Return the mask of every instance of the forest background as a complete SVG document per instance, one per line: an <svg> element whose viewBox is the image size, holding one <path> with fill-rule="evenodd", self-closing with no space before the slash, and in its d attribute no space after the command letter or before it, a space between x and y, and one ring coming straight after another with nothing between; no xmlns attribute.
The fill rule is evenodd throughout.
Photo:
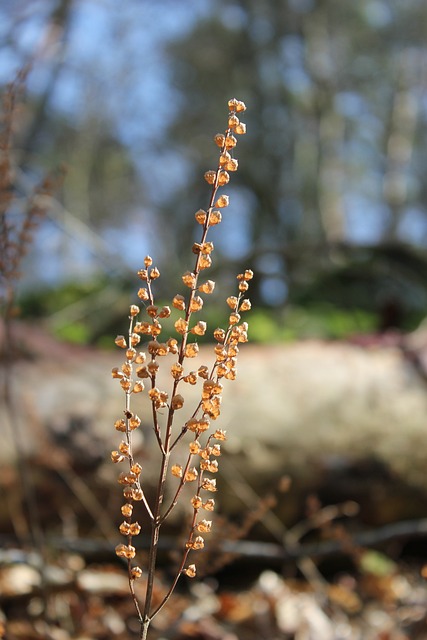
<svg viewBox="0 0 427 640"><path fill-rule="evenodd" d="M23 269L21 315L42 317L58 336L105 345L121 311L123 286L149 249L166 275L182 270L188 252L182 239L194 233L193 216L204 196L203 172L211 163L211 131L220 130L223 105L232 93L249 104L245 158L231 190L234 210L213 239L221 257L215 264L221 278L250 263L256 273L251 340L268 341L310 336L335 337L387 328L414 329L424 316L426 304L427 191L424 179L426 162L426 7L422 1L392 2L365 0L352 6L335 0L290 2L128 2L120 9L111 2L42 1L1 3L0 80L4 87L24 65L30 65L25 103L21 104L16 147L16 189L22 198L45 172L60 164L67 165L67 178L47 219L39 229Z"/></svg>

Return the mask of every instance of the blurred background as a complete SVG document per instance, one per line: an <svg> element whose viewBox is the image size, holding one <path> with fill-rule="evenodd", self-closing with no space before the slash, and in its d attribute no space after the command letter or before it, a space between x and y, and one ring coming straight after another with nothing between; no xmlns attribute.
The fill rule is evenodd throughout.
<svg viewBox="0 0 427 640"><path fill-rule="evenodd" d="M249 263L256 273L252 339L266 341L316 333L329 337L392 326L413 330L425 314L426 190L423 179L427 160L426 141L425 2L413 0L402 3L365 0L352 7L339 1L261 2L129 2L119 7L109 1L2 2L0 80L4 87L26 65L30 65L16 133L17 182L21 191L29 190L44 173L63 163L68 171L58 203L38 231L21 280L24 313L38 313L67 338L97 342L103 335L104 312L149 249L166 275L182 269L190 251L182 240L194 233L193 214L207 198L202 173L216 161L211 135L223 128L226 99L235 94L249 105L240 169L230 188L233 208L214 239L219 255L215 267L224 274ZM60 312L79 299L72 315Z"/></svg>
<svg viewBox="0 0 427 640"><path fill-rule="evenodd" d="M110 426L121 410L119 390L110 390L109 367L118 364L113 344L116 333L126 332L126 313L138 287L135 275L149 252L161 272L156 295L167 302L176 292L177 276L192 265L191 238L198 239L193 213L209 203L204 171L216 168L217 152L212 136L225 128L227 99L235 97L246 102L247 135L238 139L239 169L227 190L231 204L210 236L215 245L212 275L224 300L238 271L250 267L256 274L251 288L250 339L224 421L237 426L229 442L232 465L224 461L223 517L257 540L286 546L315 530L314 540L342 537L323 526L350 517L356 542L328 566L292 564L285 569L257 548L239 571L250 576L260 593L278 603L267 624L263 598L218 600L217 586L234 582L228 573L205 584L218 609L187 617L187 628L166 620L158 638L283 638L427 638L420 571L424 562L426 491L427 336L424 326L427 304L427 4L422 0L199 0L191 2L134 0L4 0L0 5L0 87L3 97L1 141L2 295L3 391L2 422L6 428L1 482L6 491L0 515L6 548L15 540L41 547L48 532L66 539L107 537L111 542L116 534L104 505L119 512L117 499L109 495L115 471L104 468L113 437ZM7 617L27 616L37 638L82 638L69 600L60 625L68 635L54 635L55 625L36 629L33 621L40 618L32 586L25 593L25 615L15 604L16 590L0 599ZM310 585L310 614L301 621L280 613L289 599L287 576L302 578ZM84 547L74 546L75 568L62 547L67 571L75 570L88 603L84 573L95 559L111 563L108 548ZM125 607L118 615L103 602L112 616L110 627L91 631L90 638L128 637L133 627ZM348 619L363 612L368 598L375 602L374 616L357 637ZM375 530L374 543L391 542L366 557L356 535ZM325 596L344 615L347 635L337 635L335 617L323 605ZM213 327L226 317L214 303L204 316ZM8 638L29 638L29 630L13 627ZM26 461L30 459L37 477L24 480ZM316 636L304 635L309 620L317 620ZM288 539L286 533L302 521L309 522ZM87 610L86 631L97 616ZM3 572L0 579L4 591L11 578ZM256 636L252 636L254 609L258 613ZM249 527L244 514L258 512ZM33 198L47 196L46 208ZM126 601L119 587L113 596ZM322 520L326 506L334 513ZM15 499L5 498L10 487Z"/></svg>

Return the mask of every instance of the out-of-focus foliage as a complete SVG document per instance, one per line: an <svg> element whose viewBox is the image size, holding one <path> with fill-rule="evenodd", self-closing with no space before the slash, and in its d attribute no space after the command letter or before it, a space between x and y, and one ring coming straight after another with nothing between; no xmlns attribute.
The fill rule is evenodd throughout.
<svg viewBox="0 0 427 640"><path fill-rule="evenodd" d="M240 166L229 190L231 205L221 225L213 231L217 250L214 278L224 279L245 265L255 269L255 303L280 308L286 302L298 308L322 304L381 317L393 304L398 311L388 326L408 327L426 303L427 187L424 180L427 162L427 108L425 97L427 50L427 5L419 0L362 0L354 4L335 0L218 0L187 6L165 0L154 4L132 0L119 7L109 0L101 4L87 0L39 0L35 2L5 2L0 8L0 73L5 82L22 64L29 64L28 99L21 112L18 156L29 178L60 161L69 165L63 193L64 213L54 223L64 228L64 238L54 246L58 255L69 255L62 245L86 240L96 268L106 273L122 271L151 251L165 276L163 282L188 266L190 258L183 239L194 233L194 212L207 204L207 189L202 174L217 161L211 134L224 128L224 106L233 94L246 102L248 132L238 149ZM73 236L75 228L62 223L73 218L87 226L87 233ZM105 246L99 254L91 234L95 228Z"/></svg>

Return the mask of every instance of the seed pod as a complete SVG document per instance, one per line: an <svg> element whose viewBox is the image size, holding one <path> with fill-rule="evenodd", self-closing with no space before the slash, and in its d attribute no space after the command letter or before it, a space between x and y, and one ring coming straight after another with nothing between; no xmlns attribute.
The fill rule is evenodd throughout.
<svg viewBox="0 0 427 640"><path fill-rule="evenodd" d="M196 283L196 277L194 273L188 271L183 274L182 279L183 283L188 287L190 288L194 288Z"/></svg>
<svg viewBox="0 0 427 640"><path fill-rule="evenodd" d="M224 208L228 206L229 204L229 196L227 195L221 195L215 203L215 205L214 206L220 209L220 208Z"/></svg>
<svg viewBox="0 0 427 640"><path fill-rule="evenodd" d="M234 129L235 133L239 135L244 135L246 132L246 124L242 122L238 122L240 123L236 125Z"/></svg>
<svg viewBox="0 0 427 640"><path fill-rule="evenodd" d="M210 268L212 264L212 260L210 256L206 254L202 254L200 255L199 264L198 262L200 270Z"/></svg>
<svg viewBox="0 0 427 640"><path fill-rule="evenodd" d="M141 568L138 566L131 568L131 576L133 580L137 580L137 579L141 578L142 574L143 573Z"/></svg>
<svg viewBox="0 0 427 640"><path fill-rule="evenodd" d="M132 515L133 509L133 505L129 503L124 503L126 504L122 505L121 510L122 515L126 517L131 517Z"/></svg>
<svg viewBox="0 0 427 640"><path fill-rule="evenodd" d="M237 143L237 139L232 135L230 134L226 136L225 141L225 145L226 149L230 149L235 147Z"/></svg>
<svg viewBox="0 0 427 640"><path fill-rule="evenodd" d="M205 478L202 484L202 488L206 490L211 492L215 492L217 491L216 484L216 479L211 479Z"/></svg>
<svg viewBox="0 0 427 640"><path fill-rule="evenodd" d="M221 328L216 328L214 331L213 335L216 340L220 343L223 343L225 339L225 334L226 336L225 330Z"/></svg>
<svg viewBox="0 0 427 640"><path fill-rule="evenodd" d="M195 215L196 220L199 224L204 225L207 219L207 212L201 209L197 211Z"/></svg>
<svg viewBox="0 0 427 640"><path fill-rule="evenodd" d="M206 282L199 286L199 290L206 294L211 294L213 291L215 287L215 282L211 280L206 281Z"/></svg>
<svg viewBox="0 0 427 640"><path fill-rule="evenodd" d="M178 294L173 298L172 304L174 307L180 310L184 310L185 308L185 299L182 295Z"/></svg>
<svg viewBox="0 0 427 640"><path fill-rule="evenodd" d="M190 453L194 455L199 453L201 451L201 447L200 443L196 440L189 443L189 447Z"/></svg>
<svg viewBox="0 0 427 640"><path fill-rule="evenodd" d="M195 334L196 335L201 336L205 335L207 326L206 322L202 321L200 321L191 329L191 333Z"/></svg>
<svg viewBox="0 0 427 640"><path fill-rule="evenodd" d="M125 458L126 457L119 453L119 451L112 451L111 454L111 459L113 463L117 463L122 462Z"/></svg>
<svg viewBox="0 0 427 640"><path fill-rule="evenodd" d="M191 500L191 503L194 509L199 509L202 505L202 500L199 495L195 495Z"/></svg>
<svg viewBox="0 0 427 640"><path fill-rule="evenodd" d="M196 480L198 476L198 472L196 468L194 467L193 467L186 472L184 479L185 482L191 482Z"/></svg>
<svg viewBox="0 0 427 640"><path fill-rule="evenodd" d="M130 452L130 446L127 442L123 441L122 441L119 446L119 450L123 455L128 456Z"/></svg>
<svg viewBox="0 0 427 640"><path fill-rule="evenodd" d="M141 525L137 522L135 522L130 525L130 535L134 536L139 535L139 534L141 530Z"/></svg>
<svg viewBox="0 0 427 640"><path fill-rule="evenodd" d="M171 404L172 409L174 410L178 410L182 408L184 404L184 399L182 395L180 394L176 394L176 395L172 397Z"/></svg>
<svg viewBox="0 0 427 640"><path fill-rule="evenodd" d="M220 211L213 210L210 214L209 220L210 226L214 226L221 223L222 219L222 215Z"/></svg>
<svg viewBox="0 0 427 640"><path fill-rule="evenodd" d="M175 328L177 332L183 335L188 331L188 321L182 318L179 318L174 324Z"/></svg>
<svg viewBox="0 0 427 640"><path fill-rule="evenodd" d="M118 419L114 424L115 429L120 432L126 432L126 424L124 419Z"/></svg>
<svg viewBox="0 0 427 640"><path fill-rule="evenodd" d="M212 521L205 520L201 520L197 525L197 530L202 533L209 533L211 530L212 525Z"/></svg>
<svg viewBox="0 0 427 640"><path fill-rule="evenodd" d="M174 363L171 367L171 373L173 378L175 379L179 379L181 376L183 372L183 366L179 363Z"/></svg>
<svg viewBox="0 0 427 640"><path fill-rule="evenodd" d="M226 432L225 430L217 429L213 435L213 437L217 440L221 441L225 441L226 439Z"/></svg>
<svg viewBox="0 0 427 640"><path fill-rule="evenodd" d="M115 339L115 344L120 347L123 348L127 348L127 343L123 335L118 335Z"/></svg>
<svg viewBox="0 0 427 640"><path fill-rule="evenodd" d="M194 296L190 303L190 309L192 312L196 312L202 309L203 305L203 299L199 296Z"/></svg>
<svg viewBox="0 0 427 640"><path fill-rule="evenodd" d="M229 162L225 165L226 170L230 172L234 172L237 171L238 167L238 160L234 158L231 158Z"/></svg>
<svg viewBox="0 0 427 640"><path fill-rule="evenodd" d="M183 474L183 469L181 465L176 464L171 467L171 473L176 477L182 478Z"/></svg>
<svg viewBox="0 0 427 640"><path fill-rule="evenodd" d="M152 256L147 255L144 259L144 264L146 268L150 267L152 265L153 261L151 257Z"/></svg>
<svg viewBox="0 0 427 640"><path fill-rule="evenodd" d="M228 172L224 170L222 170L219 172L218 179L218 185L221 186L228 184L230 177Z"/></svg>
<svg viewBox="0 0 427 640"><path fill-rule="evenodd" d="M229 307L233 310L234 310L237 308L238 302L238 298L234 296L229 296L226 301Z"/></svg>
<svg viewBox="0 0 427 640"><path fill-rule="evenodd" d="M218 147L222 148L225 142L225 135L221 133L219 133L215 135L214 140Z"/></svg>
<svg viewBox="0 0 427 640"><path fill-rule="evenodd" d="M148 290L144 288L140 288L137 293L138 296L140 300L145 301L146 301L149 299L149 295Z"/></svg>
<svg viewBox="0 0 427 640"><path fill-rule="evenodd" d="M216 179L216 175L217 175L215 171L210 170L210 171L205 172L204 177L207 183L212 185L214 184Z"/></svg>
<svg viewBox="0 0 427 640"><path fill-rule="evenodd" d="M150 277L152 280L157 279L160 275L160 274L159 270L155 267L150 271Z"/></svg>
<svg viewBox="0 0 427 640"><path fill-rule="evenodd" d="M215 502L214 499L208 499L202 506L203 508L208 511L214 511L215 506Z"/></svg>

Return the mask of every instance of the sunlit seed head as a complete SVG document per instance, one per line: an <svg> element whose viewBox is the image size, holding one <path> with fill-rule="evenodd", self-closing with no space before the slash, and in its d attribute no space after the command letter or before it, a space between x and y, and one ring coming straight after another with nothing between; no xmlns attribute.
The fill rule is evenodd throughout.
<svg viewBox="0 0 427 640"><path fill-rule="evenodd" d="M205 172L204 177L207 183L212 185L214 184L216 180L217 174L215 171L210 170Z"/></svg>
<svg viewBox="0 0 427 640"><path fill-rule="evenodd" d="M184 405L184 399L182 395L181 394L177 394L172 397L171 404L171 406L173 410L177 410L181 409Z"/></svg>
<svg viewBox="0 0 427 640"><path fill-rule="evenodd" d="M182 478L183 474L183 469L181 465L175 464L171 467L171 474L176 477L181 478Z"/></svg>
<svg viewBox="0 0 427 640"><path fill-rule="evenodd" d="M185 299L182 295L178 294L177 293L173 299L172 303L173 307L180 310L184 310L185 308Z"/></svg>
<svg viewBox="0 0 427 640"><path fill-rule="evenodd" d="M197 343L191 343L186 345L185 350L185 357L190 358L196 357L198 355L199 351L199 347Z"/></svg>
<svg viewBox="0 0 427 640"><path fill-rule="evenodd" d="M228 121L228 127L234 129L239 123L240 122L238 117L235 115L233 114L229 116Z"/></svg>
<svg viewBox="0 0 427 640"><path fill-rule="evenodd" d="M124 375L123 372L119 371L118 367L114 367L112 370L112 377L115 379L119 379L123 378Z"/></svg>
<svg viewBox="0 0 427 640"><path fill-rule="evenodd" d="M203 502L200 496L196 495L191 499L191 503L194 509L199 510L197 509L201 508Z"/></svg>
<svg viewBox="0 0 427 640"><path fill-rule="evenodd" d="M122 388L125 392L129 392L131 389L131 380L128 378L123 378L120 380L120 384Z"/></svg>
<svg viewBox="0 0 427 640"><path fill-rule="evenodd" d="M227 374L228 370L224 363L219 363L217 366L216 371L217 375L219 378L223 377Z"/></svg>
<svg viewBox="0 0 427 640"><path fill-rule="evenodd" d="M226 170L230 172L234 172L238 170L238 160L234 158L232 158L226 163L225 168Z"/></svg>
<svg viewBox="0 0 427 640"><path fill-rule="evenodd" d="M142 500L144 495L142 489L139 487L132 489L132 499L136 501L140 501Z"/></svg>
<svg viewBox="0 0 427 640"><path fill-rule="evenodd" d="M139 535L139 534L141 530L141 525L137 522L135 522L130 525L130 535L135 536Z"/></svg>
<svg viewBox="0 0 427 640"><path fill-rule="evenodd" d="M191 482L196 480L198 476L198 472L196 468L194 467L193 467L186 472L184 479L185 482Z"/></svg>
<svg viewBox="0 0 427 640"><path fill-rule="evenodd" d="M204 225L207 219L207 212L201 209L195 213L195 218L198 223L202 225Z"/></svg>
<svg viewBox="0 0 427 640"><path fill-rule="evenodd" d="M122 419L124 418L120 418L120 420L116 420L114 424L114 429L115 427L116 431L121 431L122 433L126 433L126 422Z"/></svg>
<svg viewBox="0 0 427 640"><path fill-rule="evenodd" d="M122 515L126 517L131 517L133 512L133 505L129 503L124 503L126 504L122 505L121 510Z"/></svg>
<svg viewBox="0 0 427 640"><path fill-rule="evenodd" d="M177 332L183 335L188 332L188 321L187 321L183 318L179 318L174 324L175 328Z"/></svg>
<svg viewBox="0 0 427 640"><path fill-rule="evenodd" d="M203 321L198 321L193 327L190 332L196 335L201 336L205 335L207 327L207 323Z"/></svg>
<svg viewBox="0 0 427 640"><path fill-rule="evenodd" d="M120 347L123 348L127 348L128 345L127 344L126 340L123 335L118 335L115 339L115 344Z"/></svg>
<svg viewBox="0 0 427 640"><path fill-rule="evenodd" d="M222 219L222 215L220 211L213 210L210 214L209 221L211 226L214 226L221 223Z"/></svg>
<svg viewBox="0 0 427 640"><path fill-rule="evenodd" d="M205 254L201 254L200 257L199 262L198 264L200 269L205 269L210 268L212 264L212 260L210 256L210 255Z"/></svg>
<svg viewBox="0 0 427 640"><path fill-rule="evenodd" d="M191 454L196 455L201 451L201 446L198 440L196 440L189 443L189 450Z"/></svg>
<svg viewBox="0 0 427 640"><path fill-rule="evenodd" d="M140 308L136 305L131 305L130 308L130 316L133 317L139 314L140 312Z"/></svg>
<svg viewBox="0 0 427 640"><path fill-rule="evenodd" d="M203 299L199 296L194 296L190 302L190 309L192 312L196 312L202 309L203 305Z"/></svg>
<svg viewBox="0 0 427 640"><path fill-rule="evenodd" d="M119 453L119 451L112 451L111 454L111 459L113 463L117 463L122 462L125 458L126 457Z"/></svg>
<svg viewBox="0 0 427 640"><path fill-rule="evenodd" d="M169 306L163 306L160 310L158 314L158 317L161 318L168 318L171 314L171 310Z"/></svg>
<svg viewBox="0 0 427 640"><path fill-rule="evenodd" d="M215 282L211 280L209 280L199 286L199 290L204 293L207 294L211 294L214 290L215 286Z"/></svg>
<svg viewBox="0 0 427 640"><path fill-rule="evenodd" d="M130 363L126 362L121 367L121 369L125 376L129 377L131 375L132 369Z"/></svg>
<svg viewBox="0 0 427 640"><path fill-rule="evenodd" d="M136 355L137 352L136 351L133 347L131 347L126 350L126 357L128 361L132 361Z"/></svg>
<svg viewBox="0 0 427 640"><path fill-rule="evenodd" d="M156 317L158 311L158 307L155 305L149 305L146 307L146 311L149 316L153 318Z"/></svg>
<svg viewBox="0 0 427 640"><path fill-rule="evenodd" d="M229 324L231 325L236 324L241 321L239 320L241 319L240 314L235 312L235 313L230 314L229 319Z"/></svg>
<svg viewBox="0 0 427 640"><path fill-rule="evenodd" d="M139 344L141 337L136 333L135 332L131 334L131 340L130 338L131 344L131 346L135 347L135 346Z"/></svg>
<svg viewBox="0 0 427 640"><path fill-rule="evenodd" d="M240 123L236 125L234 129L234 132L238 135L242 135L246 134L246 124L242 122L238 122Z"/></svg>
<svg viewBox="0 0 427 640"><path fill-rule="evenodd" d="M137 579L141 578L141 577L143 573L142 569L138 566L131 568L131 576L133 580L137 580Z"/></svg>
<svg viewBox="0 0 427 640"><path fill-rule="evenodd" d="M174 379L178 379L180 378L182 374L184 369L182 365L179 363L173 363L171 367L171 372L172 376Z"/></svg>
<svg viewBox="0 0 427 640"><path fill-rule="evenodd" d="M225 151L220 155L219 162L221 166L227 165L228 162L232 159L230 153L227 151Z"/></svg>
<svg viewBox="0 0 427 640"><path fill-rule="evenodd" d="M151 257L152 256L147 255L144 259L144 264L147 269L152 265L153 261Z"/></svg>
<svg viewBox="0 0 427 640"><path fill-rule="evenodd" d="M200 378L204 379L208 379L209 375L209 370L207 366L205 365L201 365L198 369L197 373Z"/></svg>
<svg viewBox="0 0 427 640"><path fill-rule="evenodd" d="M223 343L225 339L225 334L226 336L225 330L221 328L216 328L213 333L214 337L218 342Z"/></svg>
<svg viewBox="0 0 427 640"><path fill-rule="evenodd" d="M249 286L248 282L244 281L241 281L238 287L240 292L245 292L248 290Z"/></svg>
<svg viewBox="0 0 427 640"><path fill-rule="evenodd" d="M130 500L133 499L133 488L129 486L125 486L123 490L123 495L126 500Z"/></svg>
<svg viewBox="0 0 427 640"><path fill-rule="evenodd" d="M221 170L218 175L218 185L221 186L228 184L230 177L228 172L224 170Z"/></svg>
<svg viewBox="0 0 427 640"><path fill-rule="evenodd" d="M119 446L119 449L122 454L128 456L130 452L130 445L126 441L122 441Z"/></svg>
<svg viewBox="0 0 427 640"><path fill-rule="evenodd" d="M149 294L147 289L143 288L139 288L137 294L139 299L143 301L147 301L149 298Z"/></svg>
<svg viewBox="0 0 427 640"><path fill-rule="evenodd" d="M129 470L137 476L140 476L142 469L141 465L138 463L134 463Z"/></svg>
<svg viewBox="0 0 427 640"><path fill-rule="evenodd" d="M214 492L218 491L217 490L216 483L216 479L211 479L205 478L202 483L202 488L207 491Z"/></svg>
<svg viewBox="0 0 427 640"><path fill-rule="evenodd" d="M167 342L168 347L171 354L177 354L178 352L178 341L174 338L169 338Z"/></svg>
<svg viewBox="0 0 427 640"><path fill-rule="evenodd" d="M146 281L148 280L148 273L147 269L140 269L137 273L138 276L141 280Z"/></svg>
<svg viewBox="0 0 427 640"><path fill-rule="evenodd" d="M233 310L234 310L237 308L238 302L238 298L234 296L229 296L226 301L229 307Z"/></svg>
<svg viewBox="0 0 427 640"><path fill-rule="evenodd" d="M130 524L127 522L125 521L121 523L119 527L119 530L122 535L129 535L130 531Z"/></svg>
<svg viewBox="0 0 427 640"><path fill-rule="evenodd" d="M182 279L183 282L186 286L190 288L194 288L196 284L196 277L194 273L188 271L183 274Z"/></svg>
<svg viewBox="0 0 427 640"><path fill-rule="evenodd" d="M191 385L195 385L197 382L197 374L195 371L192 371L183 378L184 382L188 383Z"/></svg>
<svg viewBox="0 0 427 640"><path fill-rule="evenodd" d="M215 502L214 499L210 499L203 503L202 507L206 510L211 512L214 511L215 506Z"/></svg>
<svg viewBox="0 0 427 640"><path fill-rule="evenodd" d="M136 374L139 378L143 379L148 378L150 374L149 373L146 366L144 365L143 365L136 368Z"/></svg>
<svg viewBox="0 0 427 640"><path fill-rule="evenodd" d="M211 531L212 525L212 521L205 520L201 520L197 525L197 530L202 533L208 533Z"/></svg>
<svg viewBox="0 0 427 640"><path fill-rule="evenodd" d="M225 145L226 149L231 149L235 147L237 143L237 139L232 135L230 134L226 136L225 141Z"/></svg>
<svg viewBox="0 0 427 640"><path fill-rule="evenodd" d="M223 208L228 207L229 203L229 196L227 195L221 195L216 201L214 206L220 209Z"/></svg>
<svg viewBox="0 0 427 640"><path fill-rule="evenodd" d="M215 443L212 447L212 455L216 456L220 456L221 454L221 445L217 443Z"/></svg>
<svg viewBox="0 0 427 640"><path fill-rule="evenodd" d="M221 133L219 133L215 135L214 140L217 146L221 148L224 146L225 139L225 135Z"/></svg>
<svg viewBox="0 0 427 640"><path fill-rule="evenodd" d="M160 274L159 270L155 267L150 271L150 278L153 280L157 279L160 275Z"/></svg>
<svg viewBox="0 0 427 640"><path fill-rule="evenodd" d="M226 431L224 430L218 429L214 432L213 436L216 440L223 441L227 440L226 439Z"/></svg>
<svg viewBox="0 0 427 640"><path fill-rule="evenodd" d="M200 243L194 242L192 246L192 251L195 255L199 254L202 250L202 246Z"/></svg>

